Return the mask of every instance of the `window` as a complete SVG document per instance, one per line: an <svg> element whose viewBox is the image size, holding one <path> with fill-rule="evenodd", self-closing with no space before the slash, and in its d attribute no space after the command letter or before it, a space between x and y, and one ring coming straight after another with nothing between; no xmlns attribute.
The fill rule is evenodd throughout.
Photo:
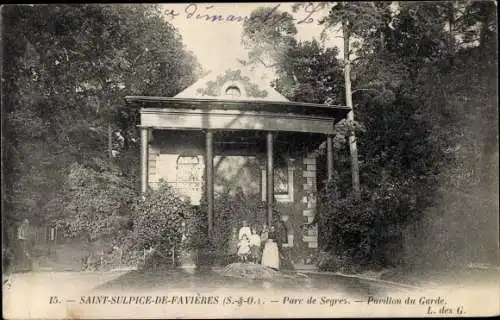
<svg viewBox="0 0 500 320"><path fill-rule="evenodd" d="M237 99L239 98L246 97L246 93L245 88L242 83L241 83L237 81L229 81L224 84L220 89L220 93L219 95L223 97L227 97L230 99Z"/></svg>
<svg viewBox="0 0 500 320"><path fill-rule="evenodd" d="M291 164L284 163L286 164L278 164L278 166L274 168L274 196L277 202L294 202L293 173L293 168ZM266 202L266 195L267 179L266 168L263 168L261 172L262 192L262 200Z"/></svg>
<svg viewBox="0 0 500 320"><path fill-rule="evenodd" d="M289 186L288 179L289 179L288 174L288 168L285 168L281 167L279 168L275 168L274 171L274 194L277 195L281 195L285 194L286 196L288 193L288 184Z"/></svg>
<svg viewBox="0 0 500 320"><path fill-rule="evenodd" d="M180 196L192 199L191 200L192 204L198 205L201 197L202 173L203 169L200 157L196 156L180 156L177 158L176 169L176 180L173 184L174 189Z"/></svg>
<svg viewBox="0 0 500 320"><path fill-rule="evenodd" d="M240 97L241 96L241 92L239 88L236 86L229 86L225 91L225 95L228 96L230 96L234 98L236 97Z"/></svg>

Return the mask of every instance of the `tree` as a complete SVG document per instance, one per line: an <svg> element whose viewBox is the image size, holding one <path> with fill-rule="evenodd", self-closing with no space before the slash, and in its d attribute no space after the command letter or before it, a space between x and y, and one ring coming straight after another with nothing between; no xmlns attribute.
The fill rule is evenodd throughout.
<svg viewBox="0 0 500 320"><path fill-rule="evenodd" d="M423 253L431 251L436 262L453 261L453 252L462 257L475 255L472 251L462 255L460 235L466 234L469 240L479 238L466 229L467 224L477 230L486 221L493 221L490 214L494 201L492 182L498 177L493 168L498 161L496 129L497 107L491 91L496 90L496 42L493 10L485 11L492 3L446 1L438 3L420 2L395 3L385 2L343 3L323 4L329 11L323 22L326 31L339 30L344 38L344 63L351 86L352 104L356 106L357 121L338 124L339 137L355 128L365 129L356 132L359 148L360 194L348 192L353 184L352 173L339 170L335 183L336 192L328 191L322 225L334 228L325 230L334 250L366 265L376 261L387 264L385 260L402 252L402 247L387 247L386 243L410 245L411 228L432 238L440 245L425 245L422 240L414 250L423 252L410 258L412 263L424 260ZM276 64L277 78L273 84L289 98L322 103L329 87L323 80L337 70L335 59L324 54L326 49L313 42L296 42L281 52ZM352 164L352 152L336 143L338 168ZM451 239L453 232L458 232L452 243L442 243L435 234L446 234ZM474 206L481 209L481 219L473 219ZM456 230L447 226L445 221L456 228L461 220L469 221ZM345 89L335 78L332 90ZM329 61L323 65L320 55ZM486 35L481 43L481 29ZM493 243L490 231L488 243Z"/></svg>
<svg viewBox="0 0 500 320"><path fill-rule="evenodd" d="M292 16L289 13L277 11L277 7L261 7L254 10L250 15L249 19L244 22L243 27L243 33L242 42L246 48L250 50L248 57L249 57L247 64L253 66L257 63L261 64L267 68L276 67L285 54L289 47L294 45L297 32Z"/></svg>
<svg viewBox="0 0 500 320"><path fill-rule="evenodd" d="M453 36L457 36L459 43L462 47L468 47L477 45L483 49L491 42L496 42L495 35L497 31L496 21L496 17L495 13L497 10L495 1L457 1L455 2L447 2L448 6L448 19L449 31Z"/></svg>
<svg viewBox="0 0 500 320"><path fill-rule="evenodd" d="M7 6L2 8L2 25L4 50L3 69L4 114L6 115L2 133L5 142L3 164L6 171L5 180L6 192L5 210L10 221L26 217L38 223L44 223L54 212L53 200L58 198L65 199L72 193L70 187L75 167L84 172L92 172L96 159L120 166L109 172L125 184L135 185L138 153L136 119L138 112L124 107L123 96L128 95L172 95L194 82L199 71L194 56L184 49L180 35L163 17L156 5L55 5ZM111 127L112 146L116 157L109 159L109 127Z"/></svg>
<svg viewBox="0 0 500 320"><path fill-rule="evenodd" d="M277 66L277 77L273 84L276 88L279 91L292 101L298 101L316 103L342 104L343 100L343 92L342 69L336 56L339 51L335 48L324 48L317 40L312 41L298 42L294 45L288 48L283 58Z"/></svg>
<svg viewBox="0 0 500 320"><path fill-rule="evenodd" d="M339 90L340 86L337 82L339 69L336 49L323 47L315 40L311 41L299 42L295 39L297 32L293 17L290 13L278 11L276 7L262 7L254 10L243 26L242 42L246 48L250 49L248 61L241 63L254 67L259 64L276 72L276 79L273 84L279 91L292 100L322 103L338 103L343 95ZM321 4L317 8L325 6Z"/></svg>
<svg viewBox="0 0 500 320"><path fill-rule="evenodd" d="M44 208L50 209L46 218L57 223L70 237L86 236L91 240L102 239L121 238L117 235L127 231L126 226L130 218L128 209L133 201L137 196L136 187L129 181L130 177L124 177L117 166L110 164L104 159L94 158L84 165L75 162L70 165L68 177L63 190L57 197L52 199Z"/></svg>
<svg viewBox="0 0 500 320"><path fill-rule="evenodd" d="M365 265L384 260L384 256L395 256L403 249L383 247L383 243L402 243L412 251L406 262L442 265L448 265L474 259L495 259L483 249L474 250L468 243L475 243L475 249L487 246L493 251L493 228L487 226L494 220L497 186L493 187L492 181L499 179L493 168L498 162L497 136L497 102L491 93L497 83L495 49L496 41L486 41L486 46L482 48L479 42L464 42L466 33L461 28L468 4L450 6L450 2L438 3L421 2L417 3L401 3L397 9L382 15L381 23L376 27L367 29L352 65L353 98L358 106L357 119L364 124L366 132L359 134L361 161L361 190L365 190L360 200L351 199L341 178L339 192L327 192L329 205L324 207L323 218L331 224L332 230L326 230L331 247L338 254L356 258L357 262ZM475 24L476 32L481 25L479 18Z"/></svg>
<svg viewBox="0 0 500 320"><path fill-rule="evenodd" d="M356 37L362 39L365 37L370 29L378 27L381 23L383 13L383 9L371 2L359 2L355 3L340 2L330 8L328 15L321 22L325 27L325 31L331 29L340 28L344 42L343 53L344 57L343 62L344 66L345 96L346 105L352 109L348 114L347 119L350 123L354 122L354 108L352 100L351 74L353 50L359 45L351 43ZM348 141L351 157L351 166L353 191L356 197L360 197L359 166L357 144L354 130L350 130L348 137Z"/></svg>

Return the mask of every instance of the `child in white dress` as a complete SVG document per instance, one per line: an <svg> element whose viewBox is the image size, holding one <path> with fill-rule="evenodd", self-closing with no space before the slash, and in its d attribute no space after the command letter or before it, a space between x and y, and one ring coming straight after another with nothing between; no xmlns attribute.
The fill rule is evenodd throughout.
<svg viewBox="0 0 500 320"><path fill-rule="evenodd" d="M248 258L248 257L250 254L250 243L248 238L246 234L242 234L244 235L242 237L238 244L238 256L242 262L247 262Z"/></svg>
<svg viewBox="0 0 500 320"><path fill-rule="evenodd" d="M243 220L242 222L242 226L239 231L239 234L238 239L241 240L244 234L245 236L246 234L247 238L250 238L251 234L251 230L246 220Z"/></svg>

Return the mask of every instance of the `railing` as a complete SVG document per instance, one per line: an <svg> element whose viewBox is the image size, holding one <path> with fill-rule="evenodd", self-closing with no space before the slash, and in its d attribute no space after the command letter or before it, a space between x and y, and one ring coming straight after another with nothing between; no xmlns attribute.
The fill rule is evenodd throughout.
<svg viewBox="0 0 500 320"><path fill-rule="evenodd" d="M64 240L64 236L57 227L45 226L30 226L28 238L33 240L37 244L44 244L55 243L60 242Z"/></svg>

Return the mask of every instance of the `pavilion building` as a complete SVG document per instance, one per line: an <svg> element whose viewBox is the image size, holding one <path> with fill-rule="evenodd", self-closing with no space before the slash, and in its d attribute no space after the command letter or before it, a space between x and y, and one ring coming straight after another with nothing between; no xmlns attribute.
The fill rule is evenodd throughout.
<svg viewBox="0 0 500 320"><path fill-rule="evenodd" d="M333 175L333 140L335 123L345 118L350 109L344 106L295 102L290 101L266 83L249 72L241 69L227 69L223 74L210 73L174 97L129 96L125 98L128 105L140 109L141 154L141 191L146 192L148 188L155 188L161 180L169 183L180 196L189 198L192 204L198 205L202 197L206 197L209 231L213 230L215 218L214 205L219 192L241 190L246 194L258 195L266 205L266 223L272 224L273 200L277 203L279 211L288 215L291 226L288 245L292 248L294 262L300 263L301 258L318 249L318 235L317 228L302 229L303 225L312 222L316 213L316 203L319 178L331 179ZM320 145L326 146L326 160L318 164L318 149ZM325 168L326 177L319 177L318 167Z"/></svg>

